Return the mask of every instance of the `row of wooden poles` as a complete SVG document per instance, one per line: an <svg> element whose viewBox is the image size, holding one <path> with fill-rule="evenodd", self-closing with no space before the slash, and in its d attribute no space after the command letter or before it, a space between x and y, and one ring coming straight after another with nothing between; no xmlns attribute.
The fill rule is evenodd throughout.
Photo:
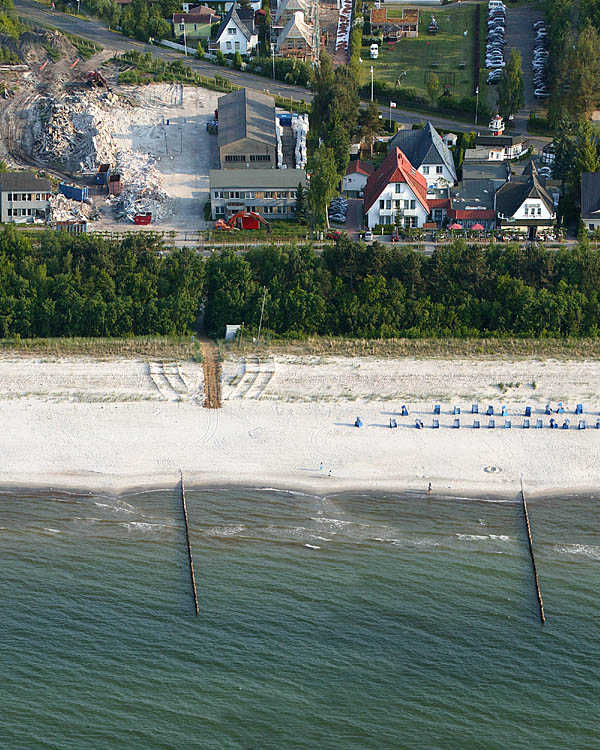
<svg viewBox="0 0 600 750"><path fill-rule="evenodd" d="M533 573L536 592L539 608L540 620L543 625L545 622L545 614L539 579L533 545L532 533L522 479L521 480L521 499L528 540L529 550Z"/></svg>
<svg viewBox="0 0 600 750"><path fill-rule="evenodd" d="M545 624L545 614L534 551L532 534L527 505L522 480L521 481L521 499L528 540L529 550L532 567L541 623ZM188 513L184 480L182 471L180 473L180 480L181 498L185 529L185 533L189 564L191 585L196 616L199 614L199 607L190 535ZM431 485L429 485L428 494L431 492Z"/></svg>

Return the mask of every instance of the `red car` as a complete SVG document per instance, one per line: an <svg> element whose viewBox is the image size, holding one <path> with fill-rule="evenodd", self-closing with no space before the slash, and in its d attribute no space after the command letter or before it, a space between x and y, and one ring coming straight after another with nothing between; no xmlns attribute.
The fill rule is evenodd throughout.
<svg viewBox="0 0 600 750"><path fill-rule="evenodd" d="M332 230L326 233L326 239L331 240L335 240L339 239L342 235L342 231Z"/></svg>

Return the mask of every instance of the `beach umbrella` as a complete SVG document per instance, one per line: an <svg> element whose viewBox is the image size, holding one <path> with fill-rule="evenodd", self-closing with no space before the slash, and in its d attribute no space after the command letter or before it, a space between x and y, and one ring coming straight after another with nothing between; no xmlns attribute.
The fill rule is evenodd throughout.
<svg viewBox="0 0 600 750"><path fill-rule="evenodd" d="M449 226L450 231L451 230L458 230L463 229L462 225L461 225L457 223L454 223Z"/></svg>
<svg viewBox="0 0 600 750"><path fill-rule="evenodd" d="M475 231L480 231L484 230L484 226L479 223L476 223L470 228Z"/></svg>

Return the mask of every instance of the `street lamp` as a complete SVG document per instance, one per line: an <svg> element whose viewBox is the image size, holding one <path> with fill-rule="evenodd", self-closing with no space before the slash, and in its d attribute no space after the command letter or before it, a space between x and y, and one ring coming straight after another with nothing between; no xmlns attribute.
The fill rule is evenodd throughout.
<svg viewBox="0 0 600 750"><path fill-rule="evenodd" d="M479 86L477 86L475 91L476 95L476 106L475 121L475 125L477 125L478 121L478 108L479 90Z"/></svg>
<svg viewBox="0 0 600 750"><path fill-rule="evenodd" d="M373 100L373 66L370 67L371 83L371 95L370 99L372 103Z"/></svg>

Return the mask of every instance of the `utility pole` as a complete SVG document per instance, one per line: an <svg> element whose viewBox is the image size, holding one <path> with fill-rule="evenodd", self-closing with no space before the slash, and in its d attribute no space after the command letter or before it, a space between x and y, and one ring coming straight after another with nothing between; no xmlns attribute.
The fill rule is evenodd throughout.
<svg viewBox="0 0 600 750"><path fill-rule="evenodd" d="M475 121L475 125L477 125L478 121L478 110L479 90L479 86L477 86L475 91L476 95L476 106Z"/></svg>
<svg viewBox="0 0 600 750"><path fill-rule="evenodd" d="M263 318L266 299L267 288L265 285L261 309L257 341L257 346L260 345L260 340Z"/></svg>
<svg viewBox="0 0 600 750"><path fill-rule="evenodd" d="M186 37L185 20L184 22L184 28L183 32L184 44L184 53L186 57L187 55L187 44Z"/></svg>
<svg viewBox="0 0 600 750"><path fill-rule="evenodd" d="M370 67L371 83L371 95L370 99L372 103L373 101L373 66Z"/></svg>
<svg viewBox="0 0 600 750"><path fill-rule="evenodd" d="M275 62L274 45L273 30L271 25L270 36L271 40L272 62L272 77L274 81L275 79Z"/></svg>

